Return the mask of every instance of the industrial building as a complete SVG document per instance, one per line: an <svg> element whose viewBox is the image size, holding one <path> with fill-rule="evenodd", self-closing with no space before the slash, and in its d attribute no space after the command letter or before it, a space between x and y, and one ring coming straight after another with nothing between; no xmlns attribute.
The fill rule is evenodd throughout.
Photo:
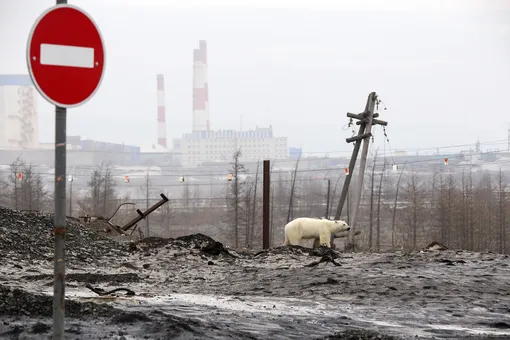
<svg viewBox="0 0 510 340"><path fill-rule="evenodd" d="M255 130L245 131L224 130L216 131L204 131L185 134L183 138L174 140L174 153L178 154L181 162L183 166L196 166L201 163L212 162L221 162L230 161L233 155L237 150L241 150L242 154L241 159L245 160L276 159L288 159L287 137L274 137L272 126L266 128L261 128L257 127Z"/></svg>
<svg viewBox="0 0 510 340"><path fill-rule="evenodd" d="M16 150L23 149L33 149L38 148L39 144L38 127L38 113L36 109L36 90L29 75L0 75L0 148Z"/></svg>
<svg viewBox="0 0 510 340"><path fill-rule="evenodd" d="M236 151L240 149L242 153L241 160L280 159L288 159L287 137L274 137L272 126L265 128L256 127L256 129L247 131L221 130L213 131L210 126L208 85L207 72L207 41L200 40L198 49L193 50L193 94L192 109L193 115L192 132L183 135L181 139L173 139L173 153L184 167L194 167L203 163L220 162L229 162Z"/></svg>

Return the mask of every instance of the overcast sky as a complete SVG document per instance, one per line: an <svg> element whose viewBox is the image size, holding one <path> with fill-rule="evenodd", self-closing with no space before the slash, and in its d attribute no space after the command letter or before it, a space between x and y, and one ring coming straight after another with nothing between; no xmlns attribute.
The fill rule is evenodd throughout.
<svg viewBox="0 0 510 340"><path fill-rule="evenodd" d="M176 138L192 129L192 56L200 38L208 41L209 106L212 129L239 129L242 117L243 130L272 125L276 136L289 136L289 146L302 146L304 151L322 153L353 149L344 141L352 132L342 129L347 123L346 112L361 112L371 91L377 92L388 109L380 114L389 124L387 131L393 149L426 148L447 145L474 143L478 137L483 141L506 139L510 114L507 98L510 91L510 0L395 0L391 1L291 0L74 0L68 2L86 9L100 27L106 46L106 72L101 87L93 98L82 107L68 110L68 134L106 141L145 145L156 142L156 73L165 74L168 138ZM25 51L28 34L35 19L56 1L44 0L0 0L0 74L27 73ZM38 101L41 142L54 142L54 108L40 97ZM382 132L379 128L374 139L382 144Z"/></svg>

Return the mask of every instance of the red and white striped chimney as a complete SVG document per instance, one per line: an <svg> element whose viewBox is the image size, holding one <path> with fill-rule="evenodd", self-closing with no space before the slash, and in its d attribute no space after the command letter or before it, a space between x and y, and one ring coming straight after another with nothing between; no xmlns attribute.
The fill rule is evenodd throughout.
<svg viewBox="0 0 510 340"><path fill-rule="evenodd" d="M157 105L158 115L157 113L158 144L167 149L166 125L165 101L164 92L164 76L161 74L157 74Z"/></svg>
<svg viewBox="0 0 510 340"><path fill-rule="evenodd" d="M194 49L193 60L193 131L210 131L209 112L208 93L207 70L207 48L205 40L199 40L199 49Z"/></svg>

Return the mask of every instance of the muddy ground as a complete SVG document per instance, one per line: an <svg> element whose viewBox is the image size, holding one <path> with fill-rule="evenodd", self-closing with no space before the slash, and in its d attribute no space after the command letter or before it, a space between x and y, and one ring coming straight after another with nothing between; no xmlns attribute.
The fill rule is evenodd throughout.
<svg viewBox="0 0 510 340"><path fill-rule="evenodd" d="M199 234L173 239L150 238L140 241L113 241L70 220L68 226L66 265L66 339L307 339L510 339L510 258L506 255L448 250L429 250L411 253L372 254L342 253L329 249L310 249L298 247L279 247L266 251L234 252L206 236ZM15 212L0 208L0 339L50 339L52 323L53 270L51 216ZM124 289L111 294L100 295L118 288Z"/></svg>
<svg viewBox="0 0 510 340"><path fill-rule="evenodd" d="M410 254L343 254L328 250L309 250L298 247L273 249L267 252L238 253L223 249L220 243L189 242L189 237L186 242L152 239L144 243L130 245L126 254L95 259L92 263L70 263L67 270L66 295L70 302L81 302L79 307L67 306L66 339L361 339L475 339L510 339L510 272L508 256L447 250L419 252ZM43 339L51 336L52 261L35 262L3 257L0 272L0 285L22 288L14 302L0 302L1 315L0 337L16 339ZM135 292L134 296L100 297L84 285L102 289L127 288ZM23 302L28 298L34 303Z"/></svg>

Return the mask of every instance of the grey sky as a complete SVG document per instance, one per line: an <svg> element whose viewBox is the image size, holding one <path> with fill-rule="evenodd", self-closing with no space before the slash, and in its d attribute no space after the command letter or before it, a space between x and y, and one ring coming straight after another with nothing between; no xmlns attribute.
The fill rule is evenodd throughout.
<svg viewBox="0 0 510 340"><path fill-rule="evenodd" d="M426 148L444 145L474 143L478 135L482 141L506 139L510 113L506 101L510 88L510 1L498 0L361 1L207 0L182 1L144 0L77 0L69 2L88 11L101 28L107 51L106 74L100 89L82 108L69 109L68 134L77 134L94 139L131 144L150 144L156 142L156 73L165 74L168 138L175 138L191 130L192 76L192 53L200 38L208 41L208 67L211 125L213 129L238 129L243 115L243 130L271 124L278 136L289 136L289 146L303 146L304 151L325 153L340 150L352 150L343 140L351 134L341 128L348 122L345 113L362 111L369 92L376 91L389 109L381 112L381 118L389 121L388 132L393 149ZM40 13L56 2L47 0L0 0L0 73L26 73L25 46L30 28ZM40 134L42 142L53 142L54 108L39 97ZM382 142L382 131L376 131L376 140Z"/></svg>

